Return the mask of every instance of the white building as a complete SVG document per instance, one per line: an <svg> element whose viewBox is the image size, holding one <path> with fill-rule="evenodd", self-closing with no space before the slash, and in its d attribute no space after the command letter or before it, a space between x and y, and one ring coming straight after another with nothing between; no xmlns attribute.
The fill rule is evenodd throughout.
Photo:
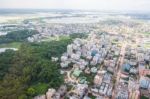
<svg viewBox="0 0 150 99"><path fill-rule="evenodd" d="M71 44L67 46L67 54L70 55L74 52L73 51L72 44Z"/></svg>
<svg viewBox="0 0 150 99"><path fill-rule="evenodd" d="M53 97L56 92L56 90L52 88L48 89L48 91L46 93L46 99L53 99Z"/></svg>

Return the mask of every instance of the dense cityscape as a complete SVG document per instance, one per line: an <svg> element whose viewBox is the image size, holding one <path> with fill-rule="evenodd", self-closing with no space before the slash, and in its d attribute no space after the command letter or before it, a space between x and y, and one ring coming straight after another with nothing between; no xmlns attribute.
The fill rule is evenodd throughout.
<svg viewBox="0 0 150 99"><path fill-rule="evenodd" d="M68 10L40 11L39 10L31 12L27 12L22 16L19 12L14 14L7 14L10 13L6 11L1 12L0 17L0 69L0 99L150 99L150 27L149 14L142 13L142 14L114 12L108 12Z"/></svg>

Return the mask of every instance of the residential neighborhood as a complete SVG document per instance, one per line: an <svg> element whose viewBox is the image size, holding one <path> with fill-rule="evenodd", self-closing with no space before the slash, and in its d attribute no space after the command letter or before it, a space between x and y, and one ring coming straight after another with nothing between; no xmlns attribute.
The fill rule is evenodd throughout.
<svg viewBox="0 0 150 99"><path fill-rule="evenodd" d="M146 38L139 38L138 36L134 37L134 42L125 35L114 34L108 33L95 33L93 32L88 35L88 37L84 39L76 38L72 43L67 46L67 52L63 53L60 59L60 68L61 66L60 72L64 77L65 83L58 89L50 88L44 97L47 97L47 99L142 99L139 97L143 96L150 97L150 72L149 68L150 64L150 49L143 48L145 43ZM52 57L52 61L58 61L58 58ZM46 99L39 97L41 98L35 97L35 99Z"/></svg>
<svg viewBox="0 0 150 99"><path fill-rule="evenodd" d="M0 99L150 99L150 27L150 14L142 12L110 11L85 10L61 9L23 9L19 10L15 9L14 10L6 9L0 10ZM123 0L127 2L132 0Z"/></svg>

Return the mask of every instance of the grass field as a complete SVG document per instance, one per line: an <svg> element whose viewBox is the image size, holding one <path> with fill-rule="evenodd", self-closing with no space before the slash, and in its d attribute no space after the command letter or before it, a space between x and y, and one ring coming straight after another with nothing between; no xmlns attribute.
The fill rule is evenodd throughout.
<svg viewBox="0 0 150 99"><path fill-rule="evenodd" d="M57 41L65 39L69 39L69 36L56 36L54 37L48 37L41 40L43 41L47 41L45 42L53 41Z"/></svg>
<svg viewBox="0 0 150 99"><path fill-rule="evenodd" d="M150 35L150 32L145 32L144 35Z"/></svg>
<svg viewBox="0 0 150 99"><path fill-rule="evenodd" d="M20 42L11 42L13 43L1 44L0 43L0 48L19 48L20 47L22 43Z"/></svg>
<svg viewBox="0 0 150 99"><path fill-rule="evenodd" d="M145 48L150 48L150 43L147 43L145 44L144 45Z"/></svg>

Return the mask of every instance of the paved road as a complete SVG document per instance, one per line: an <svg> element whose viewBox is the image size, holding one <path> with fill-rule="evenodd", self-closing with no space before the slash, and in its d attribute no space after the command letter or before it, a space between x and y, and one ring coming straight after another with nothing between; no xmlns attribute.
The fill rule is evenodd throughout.
<svg viewBox="0 0 150 99"><path fill-rule="evenodd" d="M117 71L118 71L117 75L115 76L117 76L115 85L113 86L115 86L113 91L112 98L113 99L115 99L115 89L116 89L119 82L121 71L121 66L123 65L125 53L125 49L127 45L127 42L124 42L121 49L120 54L120 56L117 63L116 70Z"/></svg>

